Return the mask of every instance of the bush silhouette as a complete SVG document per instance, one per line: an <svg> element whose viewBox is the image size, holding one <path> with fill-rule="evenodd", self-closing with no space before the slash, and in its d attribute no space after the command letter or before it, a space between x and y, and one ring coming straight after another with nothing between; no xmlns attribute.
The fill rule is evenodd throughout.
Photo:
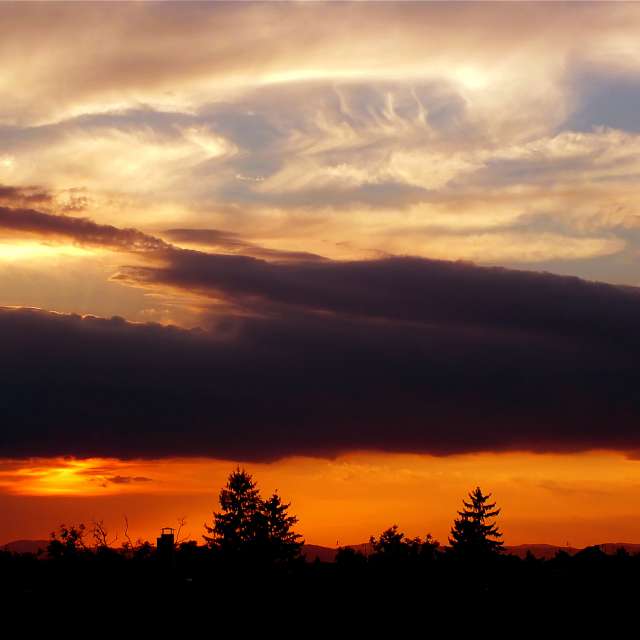
<svg viewBox="0 0 640 640"><path fill-rule="evenodd" d="M383 563L387 564L412 563L424 560L434 560L439 544L429 533L423 540L419 537L407 538L398 528L395 524L380 534L379 538L371 537L369 541L373 550L371 557L372 564Z"/></svg>
<svg viewBox="0 0 640 640"><path fill-rule="evenodd" d="M64 524L60 525L59 530L51 533L51 540L47 547L47 551L50 558L68 560L78 558L86 548L84 540L86 529L85 524L81 524L68 526Z"/></svg>

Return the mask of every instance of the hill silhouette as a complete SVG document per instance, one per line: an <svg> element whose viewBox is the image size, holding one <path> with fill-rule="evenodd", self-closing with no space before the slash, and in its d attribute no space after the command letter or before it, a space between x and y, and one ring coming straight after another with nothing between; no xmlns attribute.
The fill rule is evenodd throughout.
<svg viewBox="0 0 640 640"><path fill-rule="evenodd" d="M27 553L31 553L35 554L40 551L45 552L49 544L50 540L42 540L38 539L34 540L28 539L22 539L9 542L2 546L1 549L14 553L22 554Z"/></svg>
<svg viewBox="0 0 640 640"><path fill-rule="evenodd" d="M539 559L552 559L561 551L573 555L592 546L583 547L564 546L541 543L526 544L516 545L504 545L505 553L524 559L528 553ZM317 545L307 544L302 546L302 552L308 561L313 561L317 558L322 562L334 562L338 551L340 547L328 547ZM619 549L623 549L632 554L640 553L640 543L617 543L604 543L593 546L599 547L605 554L614 555ZM370 542L352 545L346 545L342 548L352 549L367 556L371 554L372 550Z"/></svg>
<svg viewBox="0 0 640 640"><path fill-rule="evenodd" d="M524 559L529 552L538 559L553 559L559 551L574 555L585 548L557 545L541 543L526 544L516 545L505 545L505 553ZM347 545L340 547L333 547L311 544L303 544L301 552L308 563L317 561L330 563L335 561L337 553L340 548L348 548L367 556L372 553L372 547L369 542L357 544ZM0 549L13 553L22 554L36 554L40 551L45 552L51 540L33 539L23 539L7 542ZM596 545L605 553L611 555L615 554L619 549L623 549L632 554L640 553L640 543L614 542L609 542Z"/></svg>

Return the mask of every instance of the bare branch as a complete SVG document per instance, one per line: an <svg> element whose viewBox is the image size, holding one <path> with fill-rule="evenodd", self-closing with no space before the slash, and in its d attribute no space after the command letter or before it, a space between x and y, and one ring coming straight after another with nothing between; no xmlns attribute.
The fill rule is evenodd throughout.
<svg viewBox="0 0 640 640"><path fill-rule="evenodd" d="M181 538L181 532L185 525L186 527L186 515L177 519L178 525L179 525L176 532L175 539L175 546L178 547L181 543L187 541L190 537L190 533Z"/></svg>
<svg viewBox="0 0 640 640"><path fill-rule="evenodd" d="M126 541L122 543L124 547L130 550L134 550L134 544L129 534L129 523L127 515L124 515L124 532L123 534Z"/></svg>
<svg viewBox="0 0 640 640"><path fill-rule="evenodd" d="M94 548L109 548L119 539L117 533L110 541L108 531L103 520L98 520L100 521L93 520L92 523L93 524L92 533L94 540Z"/></svg>

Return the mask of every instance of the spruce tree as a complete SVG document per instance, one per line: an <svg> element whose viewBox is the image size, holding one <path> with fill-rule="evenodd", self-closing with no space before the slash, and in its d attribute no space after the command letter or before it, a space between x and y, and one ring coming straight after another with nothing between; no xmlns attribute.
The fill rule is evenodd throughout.
<svg viewBox="0 0 640 640"><path fill-rule="evenodd" d="M291 530L298 520L296 516L288 515L288 509L291 503L283 503L279 495L275 493L262 504L262 512L266 534L266 542L271 558L277 561L289 561L298 557L303 543L302 536Z"/></svg>
<svg viewBox="0 0 640 640"><path fill-rule="evenodd" d="M225 487L220 491L219 500L221 511L215 512L213 526L204 525L208 535L203 536L209 545L229 554L236 554L247 550L256 543L260 536L262 503L258 489L250 474L238 467L235 471L230 474Z"/></svg>
<svg viewBox="0 0 640 640"><path fill-rule="evenodd" d="M227 485L219 493L220 512L214 512L213 526L205 525L206 534L203 536L211 548L217 549L228 559L236 558L252 562L286 562L299 556L302 545L301 536L291 530L297 522L297 517L288 514L289 503L282 503L280 496L276 492L265 502L260 496L259 490L251 475L238 468L228 476Z"/></svg>
<svg viewBox="0 0 640 640"><path fill-rule="evenodd" d="M464 509L458 512L459 517L454 520L449 543L453 552L461 556L472 558L486 557L498 554L503 548L502 534L499 530L496 523L488 521L498 516L501 510L496 507L496 502L490 503L488 501L492 494L484 495L478 486L474 491L468 494L469 501L463 500Z"/></svg>

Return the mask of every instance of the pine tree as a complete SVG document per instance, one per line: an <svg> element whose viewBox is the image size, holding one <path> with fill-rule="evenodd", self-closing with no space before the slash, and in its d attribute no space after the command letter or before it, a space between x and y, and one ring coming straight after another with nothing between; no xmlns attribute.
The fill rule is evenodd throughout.
<svg viewBox="0 0 640 640"><path fill-rule="evenodd" d="M496 523L488 521L498 516L501 510L496 507L496 503L489 503L488 501L492 494L484 495L478 486L474 491L468 494L469 502L463 500L464 509L458 512L459 517L454 520L449 541L452 551L464 557L473 558L492 556L503 550L502 534L499 530Z"/></svg>
<svg viewBox="0 0 640 640"><path fill-rule="evenodd" d="M257 486L249 473L238 468L229 475L226 486L220 491L219 500L221 511L214 513L213 527L205 524L205 529L209 535L203 535L209 546L218 548L224 552L233 554L247 551L249 547L254 545L260 536L262 503Z"/></svg>
<svg viewBox="0 0 640 640"><path fill-rule="evenodd" d="M266 501L262 500L257 486L250 474L238 467L229 477L219 496L221 511L215 512L213 526L205 525L205 529L208 535L203 536L209 545L223 553L229 559L234 557L253 562L285 562L298 557L303 543L300 535L292 531L292 527L297 523L297 517L287 514L290 504L282 502L280 497L276 492Z"/></svg>
<svg viewBox="0 0 640 640"><path fill-rule="evenodd" d="M299 556L303 542L302 536L292 531L292 527L299 521L296 516L288 515L288 509L291 503L283 503L279 495L275 493L262 504L262 512L266 533L266 541L269 551L269 556L278 561L289 561Z"/></svg>

